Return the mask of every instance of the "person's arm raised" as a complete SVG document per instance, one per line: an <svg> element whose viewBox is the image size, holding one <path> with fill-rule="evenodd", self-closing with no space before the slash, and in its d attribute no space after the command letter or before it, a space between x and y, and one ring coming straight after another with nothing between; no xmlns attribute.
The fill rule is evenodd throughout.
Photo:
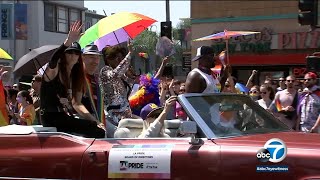
<svg viewBox="0 0 320 180"><path fill-rule="evenodd" d="M71 43L76 41L80 38L82 34L81 32L82 26L81 21L76 21L70 28L69 33L67 38L61 46L55 51L50 60L48 66L45 71L44 80L48 82L55 78L57 75L59 70L57 65L59 61L64 54L64 52L71 44Z"/></svg>
<svg viewBox="0 0 320 180"><path fill-rule="evenodd" d="M169 61L170 60L168 56L167 56L163 58L161 65L155 76L156 79L160 79L162 76L164 69L166 65Z"/></svg>
<svg viewBox="0 0 320 180"><path fill-rule="evenodd" d="M254 77L257 73L257 70L253 70L252 73L248 79L246 85L247 89L248 87L249 89L250 81L251 83Z"/></svg>

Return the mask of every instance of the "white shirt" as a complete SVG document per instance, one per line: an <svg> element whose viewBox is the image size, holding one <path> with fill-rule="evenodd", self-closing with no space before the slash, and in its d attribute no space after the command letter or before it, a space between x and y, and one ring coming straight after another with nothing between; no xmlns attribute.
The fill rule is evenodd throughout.
<svg viewBox="0 0 320 180"><path fill-rule="evenodd" d="M219 93L220 91L217 87L218 84L220 84L218 80L218 79L213 78L213 76L205 73L200 70L201 69L195 68L191 71L197 72L205 79L206 83L206 89L201 93Z"/></svg>
<svg viewBox="0 0 320 180"><path fill-rule="evenodd" d="M271 100L268 104L262 99L260 99L256 101L259 105L265 109L268 109L271 103Z"/></svg>

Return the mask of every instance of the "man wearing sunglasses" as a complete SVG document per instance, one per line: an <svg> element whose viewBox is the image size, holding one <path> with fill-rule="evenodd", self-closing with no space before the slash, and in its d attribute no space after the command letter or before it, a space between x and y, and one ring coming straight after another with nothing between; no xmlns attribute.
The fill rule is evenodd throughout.
<svg viewBox="0 0 320 180"><path fill-rule="evenodd" d="M100 109L104 109L101 106L102 97L98 82L98 76L97 72L100 60L100 59L102 55L99 51L97 46L95 45L88 45L84 48L82 56L84 64L86 76L86 92L83 96L82 99L82 103L90 113L91 114L100 122L99 127L103 128L104 129L105 128L104 117L104 112Z"/></svg>
<svg viewBox="0 0 320 180"><path fill-rule="evenodd" d="M320 113L320 90L318 86L316 85L317 81L317 76L316 74L312 72L308 72L304 77L304 83L306 88L303 91L300 97L298 109L298 116L296 128L304 132L318 132L318 128L316 124L317 119Z"/></svg>
<svg viewBox="0 0 320 180"><path fill-rule="evenodd" d="M296 112L298 101L298 93L295 88L294 85L296 78L291 75L286 77L286 83L285 81L286 89L281 91L280 91L276 93L275 98L271 106L275 116L277 117L289 127L291 128L295 128L296 118Z"/></svg>

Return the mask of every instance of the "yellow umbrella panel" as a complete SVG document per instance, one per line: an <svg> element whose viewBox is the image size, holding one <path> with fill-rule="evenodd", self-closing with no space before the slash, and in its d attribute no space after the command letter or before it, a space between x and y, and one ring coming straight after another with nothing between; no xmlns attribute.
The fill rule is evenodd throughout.
<svg viewBox="0 0 320 180"><path fill-rule="evenodd" d="M0 49L0 59L5 59L12 60L13 58L5 51L1 48Z"/></svg>

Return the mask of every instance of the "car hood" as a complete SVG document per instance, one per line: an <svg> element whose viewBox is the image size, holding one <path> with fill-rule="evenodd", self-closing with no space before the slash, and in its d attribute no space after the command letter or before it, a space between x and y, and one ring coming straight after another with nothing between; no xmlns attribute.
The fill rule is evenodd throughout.
<svg viewBox="0 0 320 180"><path fill-rule="evenodd" d="M232 137L220 139L217 139L211 140L215 143L219 145L245 146L258 146L263 147L264 144L269 140L273 138L278 138L284 141L284 142L288 148L294 148L311 149L315 149L319 150L320 148L320 134L309 133L295 132L280 132L278 133L259 134L253 135L248 135L236 137Z"/></svg>

